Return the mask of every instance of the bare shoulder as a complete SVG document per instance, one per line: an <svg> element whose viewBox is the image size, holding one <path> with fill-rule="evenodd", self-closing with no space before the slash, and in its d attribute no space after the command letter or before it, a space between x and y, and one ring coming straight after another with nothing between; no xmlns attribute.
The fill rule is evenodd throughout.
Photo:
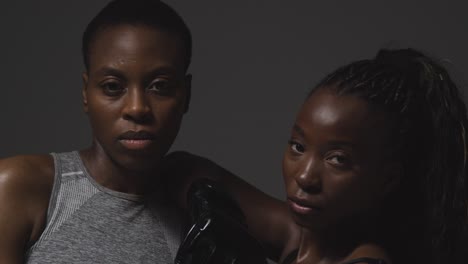
<svg viewBox="0 0 468 264"><path fill-rule="evenodd" d="M0 231L3 235L0 239L0 263L6 263L2 260L16 259L22 256L22 251L36 241L39 237L44 227L48 205L54 179L54 165L53 158L49 155L32 155L30 156L17 156L0 160L0 216Z"/></svg>
<svg viewBox="0 0 468 264"><path fill-rule="evenodd" d="M34 225L41 221L47 208L54 180L54 162L52 156L48 155L13 156L12 157L0 160L0 207L4 210L9 210L6 208L12 208L7 213L13 212L28 218L32 221Z"/></svg>
<svg viewBox="0 0 468 264"><path fill-rule="evenodd" d="M10 192L14 191L27 190L31 191L35 190L39 191L43 188L48 189L52 187L54 175L54 162L52 156L48 155L26 155L22 156L16 156L0 160L0 187L3 191ZM22 195L28 195L28 193L22 193Z"/></svg>

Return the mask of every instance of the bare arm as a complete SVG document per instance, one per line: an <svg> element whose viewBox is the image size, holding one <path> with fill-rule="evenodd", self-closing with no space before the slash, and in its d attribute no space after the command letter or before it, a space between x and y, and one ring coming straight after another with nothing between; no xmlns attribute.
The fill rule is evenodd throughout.
<svg viewBox="0 0 468 264"><path fill-rule="evenodd" d="M185 208L187 207L186 194L192 182L199 178L210 178L220 183L238 203L243 211L246 217L247 224L253 236L257 238L267 249L269 257L275 260L280 259L298 246L299 238L299 229L294 223L289 213L285 203L272 197L267 195L228 171L207 159L184 152L175 152L168 155L166 158L168 165L172 188L175 192L175 197L180 205Z"/></svg>
<svg viewBox="0 0 468 264"><path fill-rule="evenodd" d="M24 156L6 159L0 161L0 263L23 263L24 259L24 254L28 247L38 239L42 231L45 220L47 208L53 180L53 160L48 156Z"/></svg>

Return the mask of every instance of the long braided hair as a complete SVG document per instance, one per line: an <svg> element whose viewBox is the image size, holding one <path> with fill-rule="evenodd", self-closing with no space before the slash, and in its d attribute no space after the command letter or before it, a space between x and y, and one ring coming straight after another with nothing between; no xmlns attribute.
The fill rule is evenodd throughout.
<svg viewBox="0 0 468 264"><path fill-rule="evenodd" d="M387 243L395 258L395 263L403 263L411 259L412 263L468 263L467 254L468 203L467 198L468 180L466 164L467 154L468 123L466 109L457 87L444 67L433 59L413 49L380 50L375 59L358 61L342 67L330 74L318 84L316 88L331 87L339 94L357 96L389 113L395 123L393 137L394 155L402 165L402 173L399 188L389 197L381 215L387 226L392 226L387 233Z"/></svg>

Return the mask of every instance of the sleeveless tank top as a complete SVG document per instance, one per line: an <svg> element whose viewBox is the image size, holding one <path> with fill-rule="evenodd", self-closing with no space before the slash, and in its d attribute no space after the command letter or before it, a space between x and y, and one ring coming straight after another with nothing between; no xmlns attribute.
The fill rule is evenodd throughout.
<svg viewBox="0 0 468 264"><path fill-rule="evenodd" d="M26 263L167 263L173 263L177 250L182 238L182 216L175 207L161 201L147 201L141 196L118 192L106 188L98 184L88 173L77 151L57 154L52 153L55 167L55 178L48 209L46 226L42 234L36 243L30 247L25 256Z"/></svg>

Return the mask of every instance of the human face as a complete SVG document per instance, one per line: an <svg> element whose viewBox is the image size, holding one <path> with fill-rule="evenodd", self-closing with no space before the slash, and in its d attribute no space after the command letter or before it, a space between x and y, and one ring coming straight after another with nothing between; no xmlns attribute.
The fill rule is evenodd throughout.
<svg viewBox="0 0 468 264"><path fill-rule="evenodd" d="M91 124L94 139L93 146L97 153L102 153L115 164L129 170L136 171L148 170L155 167L171 146L178 132L183 115L186 111L189 99L191 76L185 76L184 63L184 49L180 39L175 35L146 26L119 25L106 28L98 32L90 47L89 66L88 72L84 74L83 103Z"/></svg>
<svg viewBox="0 0 468 264"><path fill-rule="evenodd" d="M313 93L302 106L293 126L289 145L285 152L283 163L283 172L289 208L296 222L302 226L312 228L321 228L338 224L354 219L353 217L364 215L377 206L392 184L390 175L392 171L389 161L385 158L388 147L389 137L389 122L384 113L372 108L363 100L357 97L348 95L337 95L332 88L321 88Z"/></svg>

